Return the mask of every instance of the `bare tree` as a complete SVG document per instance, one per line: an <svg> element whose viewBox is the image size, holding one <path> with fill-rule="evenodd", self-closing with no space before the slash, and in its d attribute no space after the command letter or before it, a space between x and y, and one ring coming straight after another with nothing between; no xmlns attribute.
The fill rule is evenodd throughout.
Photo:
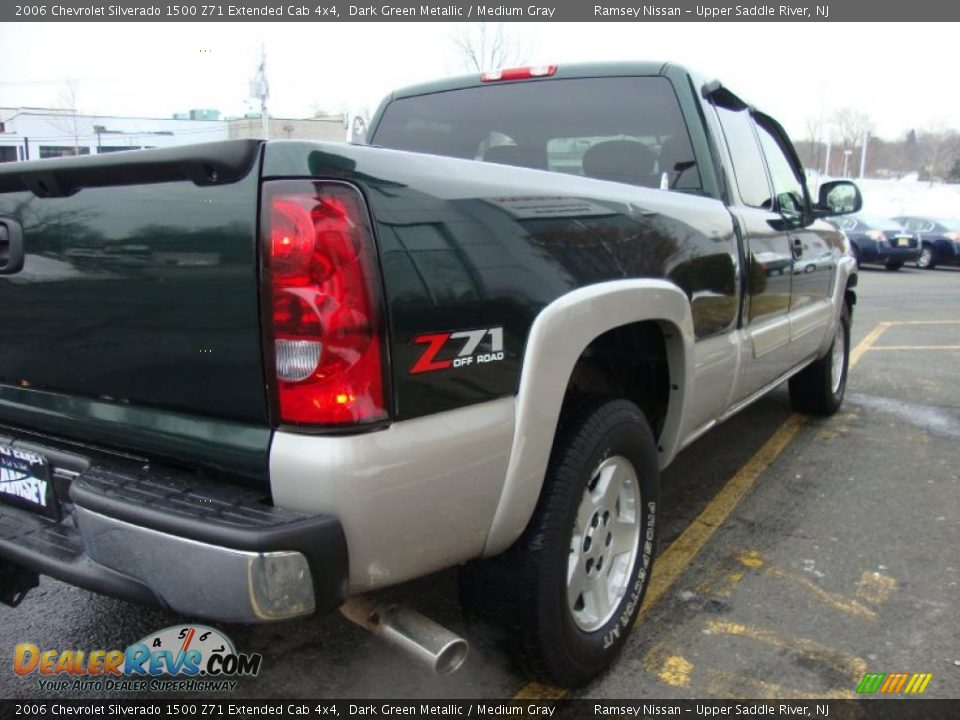
<svg viewBox="0 0 960 720"><path fill-rule="evenodd" d="M836 127L844 150L856 148L860 146L865 135L872 130L873 124L869 117L863 112L850 108L843 108L836 111L831 117L831 123Z"/></svg>
<svg viewBox="0 0 960 720"><path fill-rule="evenodd" d="M52 124L59 130L73 139L74 155L80 155L80 127L78 106L79 102L79 82L75 79L67 79L58 95L58 107L62 112L52 117Z"/></svg>
<svg viewBox="0 0 960 720"><path fill-rule="evenodd" d="M459 57L460 67L469 72L484 72L501 68L521 65L525 63L527 58L527 51L508 29L504 23L479 23L467 24L458 24L458 28L450 37Z"/></svg>
<svg viewBox="0 0 960 720"><path fill-rule="evenodd" d="M918 142L921 160L923 164L922 170L932 185L934 181L946 179L951 173L954 164L960 160L960 134L955 130L946 128L945 123L939 123L919 133Z"/></svg>
<svg viewBox="0 0 960 720"><path fill-rule="evenodd" d="M807 145L807 167L814 168L820 171L820 157L822 146L822 138L824 121L822 116L808 116L805 121L805 126Z"/></svg>
<svg viewBox="0 0 960 720"><path fill-rule="evenodd" d="M848 155L856 157L856 151L862 148L864 139L873 128L873 124L869 117L861 111L850 108L840 108L830 116L830 123L838 136L841 146L841 153L837 153L838 159Z"/></svg>

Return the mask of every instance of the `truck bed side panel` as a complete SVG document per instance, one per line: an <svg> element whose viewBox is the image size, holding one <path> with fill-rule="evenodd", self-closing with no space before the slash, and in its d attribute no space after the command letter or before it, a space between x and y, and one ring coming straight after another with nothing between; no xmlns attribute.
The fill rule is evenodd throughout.
<svg viewBox="0 0 960 720"><path fill-rule="evenodd" d="M683 288L691 299L697 336L705 337L731 330L736 324L738 251L730 214L719 200L534 170L376 148L283 142L267 146L263 177L311 176L343 179L361 187L373 214L384 272L391 336L390 347L397 420L408 419L516 393L527 333L538 312L550 302L575 288L615 279L635 277L668 278ZM420 336L503 328L504 360L421 373L410 372L429 348ZM435 359L455 358L462 343L448 342Z"/></svg>

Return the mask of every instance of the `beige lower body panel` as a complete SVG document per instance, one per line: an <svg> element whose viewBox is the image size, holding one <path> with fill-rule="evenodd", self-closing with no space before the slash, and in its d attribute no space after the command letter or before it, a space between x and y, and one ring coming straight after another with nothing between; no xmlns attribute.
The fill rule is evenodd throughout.
<svg viewBox="0 0 960 720"><path fill-rule="evenodd" d="M397 423L382 431L346 436L315 436L278 431L274 436L270 456L270 473L273 498L278 506L301 511L331 514L340 520L346 536L349 555L351 593L398 583L479 556L483 548L503 487L514 430L515 399L510 397Z"/></svg>

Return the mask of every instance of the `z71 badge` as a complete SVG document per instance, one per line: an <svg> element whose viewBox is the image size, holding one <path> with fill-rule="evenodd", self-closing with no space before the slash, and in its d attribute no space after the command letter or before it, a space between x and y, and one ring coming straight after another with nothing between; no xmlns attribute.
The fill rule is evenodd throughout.
<svg viewBox="0 0 960 720"><path fill-rule="evenodd" d="M421 354L410 370L410 374L414 374L495 362L504 359L503 344L503 327L463 331L422 334L415 337L412 343L426 345Z"/></svg>

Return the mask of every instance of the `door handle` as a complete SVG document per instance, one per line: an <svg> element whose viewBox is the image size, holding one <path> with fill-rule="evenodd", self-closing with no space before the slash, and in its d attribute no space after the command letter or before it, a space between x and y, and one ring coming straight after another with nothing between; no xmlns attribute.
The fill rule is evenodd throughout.
<svg viewBox="0 0 960 720"><path fill-rule="evenodd" d="M0 219L0 275L17 273L23 268L24 260L23 233L19 223L11 220Z"/></svg>
<svg viewBox="0 0 960 720"><path fill-rule="evenodd" d="M794 259L799 259L803 254L803 244L801 238L794 238L792 241L792 255Z"/></svg>

